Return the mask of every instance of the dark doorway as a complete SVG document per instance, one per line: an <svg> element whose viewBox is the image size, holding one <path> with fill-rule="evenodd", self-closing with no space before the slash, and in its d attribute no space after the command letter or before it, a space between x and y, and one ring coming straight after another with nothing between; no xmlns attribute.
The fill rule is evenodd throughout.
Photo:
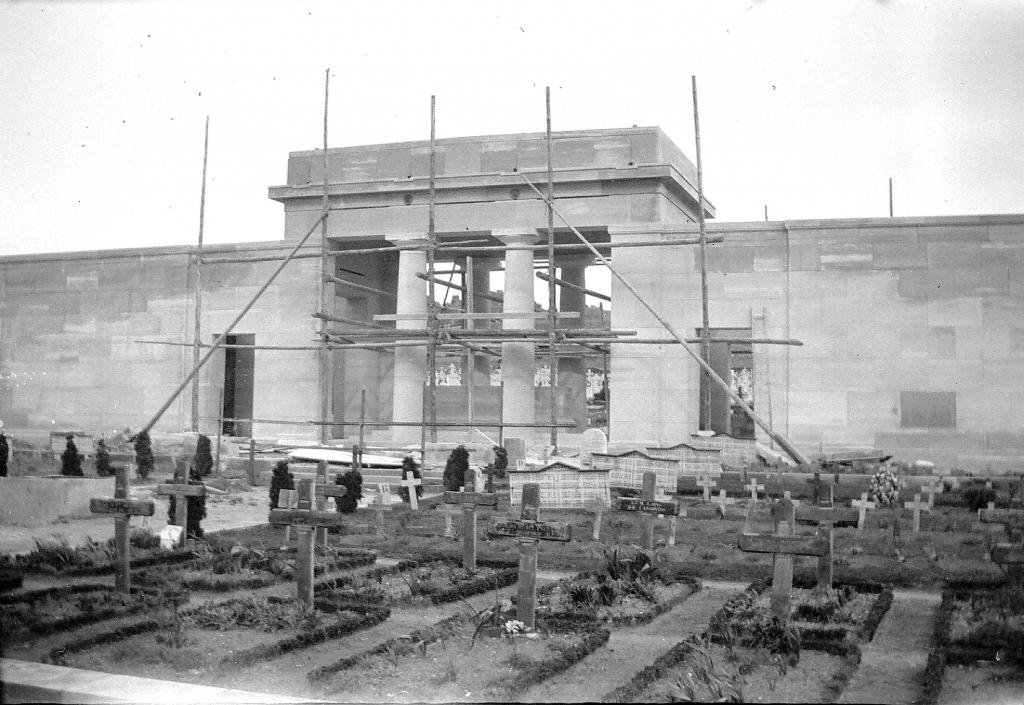
<svg viewBox="0 0 1024 705"><path fill-rule="evenodd" d="M253 414L255 349L251 348L239 348L227 347L225 351L225 366L223 407L222 414L225 419L251 419ZM225 436L251 437L252 426L250 421L239 421L225 420L221 431ZM236 334L226 336L226 345L255 345L255 334Z"/></svg>
<svg viewBox="0 0 1024 705"><path fill-rule="evenodd" d="M750 328L735 329L718 328L711 329L710 362L712 369L729 384L734 392L753 408L753 353L751 343L715 342L715 338L751 338ZM710 385L710 405L709 413L700 405L700 424L702 429L706 429L740 438L754 438L755 426L750 416L737 405L722 388L701 373L701 399L707 384ZM701 336L701 329L697 329L697 335Z"/></svg>

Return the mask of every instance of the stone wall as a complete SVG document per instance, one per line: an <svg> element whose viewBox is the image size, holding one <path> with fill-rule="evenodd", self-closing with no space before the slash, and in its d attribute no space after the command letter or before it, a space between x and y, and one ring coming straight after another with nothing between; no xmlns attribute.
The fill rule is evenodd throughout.
<svg viewBox="0 0 1024 705"><path fill-rule="evenodd" d="M1020 469L1024 440L1024 215L709 224L709 234L725 236L726 242L708 246L711 327L750 327L752 313L765 313L765 335L801 339L803 347L756 347L755 354L767 360L772 389L755 379L755 411L767 419L769 397L774 425L806 454L874 446L895 453L898 460L911 462L919 458L975 470ZM675 345L613 346L612 438L644 437L671 440L698 427L699 367ZM702 323L698 248L665 249L625 249L614 252L614 265L684 334L693 337ZM665 338L669 335L617 282L613 282L612 328L635 328L640 336ZM951 415L953 426L917 427L930 413L936 423ZM646 236L630 229L612 236L616 242Z"/></svg>

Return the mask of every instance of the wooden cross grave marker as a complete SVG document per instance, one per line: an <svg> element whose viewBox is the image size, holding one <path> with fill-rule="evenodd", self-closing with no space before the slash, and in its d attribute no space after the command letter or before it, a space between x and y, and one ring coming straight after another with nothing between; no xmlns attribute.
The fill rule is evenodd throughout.
<svg viewBox="0 0 1024 705"><path fill-rule="evenodd" d="M741 551L773 554L774 569L773 573L771 605L774 616L783 621L788 621L789 617L792 584L794 556L815 556L820 558L829 555L829 542L826 536L801 536L793 535L795 531L795 507L789 499L783 499L772 505L771 516L773 523L773 534L742 533L739 537L738 546ZM819 568L819 581L823 577Z"/></svg>
<svg viewBox="0 0 1024 705"><path fill-rule="evenodd" d="M341 485L328 482L327 461L318 461L317 477L314 490L317 511L331 511L327 498L339 498L347 495L347 488ZM316 527L316 542L326 547L328 531L326 527Z"/></svg>
<svg viewBox="0 0 1024 705"><path fill-rule="evenodd" d="M422 486L422 480L415 477L413 473L409 471L403 471L403 478L399 484L407 488L409 496L410 508L414 511L418 511L418 506L417 487Z"/></svg>
<svg viewBox="0 0 1024 705"><path fill-rule="evenodd" d="M988 502L988 509L979 509L978 514L980 523L995 524L1002 524L1011 542L1019 543L1024 532L1024 510L1018 509L996 509L993 502Z"/></svg>
<svg viewBox="0 0 1024 705"><path fill-rule="evenodd" d="M857 510L853 508L802 506L795 508L795 521L799 524L818 526L818 535L827 539L827 551L825 555L819 557L817 569L817 586L831 590L833 579L834 527L838 525L847 526L855 525L859 518Z"/></svg>
<svg viewBox="0 0 1024 705"><path fill-rule="evenodd" d="M90 498L90 511L95 514L103 514L114 515L115 525L115 548L116 552L115 569L115 585L117 592L130 593L130 547L129 526L130 516L153 516L155 509L153 500L141 500L131 499L129 495L129 470L127 466L119 466L115 478L115 490L113 498Z"/></svg>
<svg viewBox="0 0 1024 705"><path fill-rule="evenodd" d="M184 545L187 537L188 517L188 504L187 497L206 497L206 487L201 484L189 484L188 475L181 469L176 469L174 476L174 482L161 484L157 489L158 496L175 497L175 510L174 525L182 527L179 544Z"/></svg>
<svg viewBox="0 0 1024 705"><path fill-rule="evenodd" d="M942 494L944 490L942 483L937 484L933 478L928 485L922 485L920 489L922 493L927 493L928 497L928 504L929 508L934 508L934 496L937 494Z"/></svg>
<svg viewBox="0 0 1024 705"><path fill-rule="evenodd" d="M813 478L806 480L807 483L812 485L813 491L813 504L817 505L823 503L825 493L824 488L827 486L828 499L827 504L831 507L834 503L834 487L838 482L838 473L835 474L832 483L826 483L822 481L821 472L813 472Z"/></svg>
<svg viewBox="0 0 1024 705"><path fill-rule="evenodd" d="M751 476L749 485L745 485L744 488L750 490L750 497L752 501L757 502L759 498L757 492L766 490L765 485L758 484L756 478L752 477Z"/></svg>
<svg viewBox="0 0 1024 705"><path fill-rule="evenodd" d="M525 624L528 629L535 629L536 580L538 541L545 540L567 542L571 539L571 525L563 522L539 521L540 487L539 483L525 483L523 487L521 515L519 520L502 517L491 517L488 527L488 534L492 536L509 536L517 538L519 543L519 567L517 593L517 619Z"/></svg>
<svg viewBox="0 0 1024 705"><path fill-rule="evenodd" d="M697 486L703 488L703 495L704 501L710 503L711 501L711 491L713 488L717 488L717 483L709 476L701 476L699 480L696 482Z"/></svg>
<svg viewBox="0 0 1024 705"><path fill-rule="evenodd" d="M375 501L377 509L377 532L381 535L385 535L385 524L384 511L391 511L392 505L390 483L377 483L378 492Z"/></svg>
<svg viewBox="0 0 1024 705"><path fill-rule="evenodd" d="M444 495L445 504L461 504L463 515L463 567L473 571L476 567L476 549L477 537L476 533L477 506L497 506L497 493L475 492L477 475L471 467L465 471L463 492L446 491Z"/></svg>
<svg viewBox="0 0 1024 705"><path fill-rule="evenodd" d="M915 494L912 502L908 501L904 502L905 509L913 509L913 532L916 533L920 531L920 515L922 510L931 512L928 502L922 502L920 494Z"/></svg>
<svg viewBox="0 0 1024 705"><path fill-rule="evenodd" d="M297 507L298 497L298 492L294 489L281 489L278 494L277 509L291 509ZM284 544L287 545L291 539L291 525L285 525Z"/></svg>
<svg viewBox="0 0 1024 705"><path fill-rule="evenodd" d="M996 544L990 551L991 559L1005 570L1010 584L1017 587L1024 587L1024 546L1016 544Z"/></svg>
<svg viewBox="0 0 1024 705"><path fill-rule="evenodd" d="M851 500L851 506L859 510L857 527L858 531L865 529L866 519L866 514L868 509L873 509L876 507L876 503L868 500L868 493L863 491L859 500Z"/></svg>
<svg viewBox="0 0 1024 705"><path fill-rule="evenodd" d="M641 513L641 548L648 550L654 549L653 529L655 516L677 515L679 511L678 505L672 501L661 501L655 500L656 473L652 471L644 471L641 497L620 497L615 500L615 509L619 511L636 512Z"/></svg>
<svg viewBox="0 0 1024 705"><path fill-rule="evenodd" d="M297 600L305 607L309 608L313 606L314 546L314 529L322 527L341 526L342 518L340 513L332 511L317 511L313 509L314 495L314 480L305 479L298 482L298 505L296 509L273 509L270 514L272 523L295 526L298 540L296 559Z"/></svg>

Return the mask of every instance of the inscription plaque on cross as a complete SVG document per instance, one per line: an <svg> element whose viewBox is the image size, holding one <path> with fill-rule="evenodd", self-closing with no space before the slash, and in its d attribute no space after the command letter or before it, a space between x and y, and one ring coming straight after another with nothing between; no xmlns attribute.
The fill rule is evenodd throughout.
<svg viewBox="0 0 1024 705"><path fill-rule="evenodd" d="M519 567L517 593L517 619L523 622L529 630L535 628L536 582L538 540L546 540L568 542L571 538L571 526L563 522L547 522L539 520L540 486L536 483L525 483L523 487L520 520L492 516L488 526L488 534L492 536L508 536L517 538L519 543Z"/></svg>
<svg viewBox="0 0 1024 705"><path fill-rule="evenodd" d="M497 493L475 491L477 475L472 469L466 469L464 476L464 486L462 492L448 491L444 492L444 501L448 504L461 504L463 515L463 567L472 570L476 569L476 547L477 539L476 532L477 506L497 506Z"/></svg>
<svg viewBox="0 0 1024 705"><path fill-rule="evenodd" d="M641 498L629 497L620 497L615 499L615 509L619 511L636 512L641 513L641 548L649 550L654 548L653 530L655 515L677 515L679 510L677 503L670 501L655 501L656 472L646 470L643 474Z"/></svg>
<svg viewBox="0 0 1024 705"><path fill-rule="evenodd" d="M121 466L116 470L114 498L90 498L90 511L95 514L113 515L115 522L115 549L116 553L115 572L115 587L118 592L130 593L130 549L129 524L131 516L153 516L155 509L153 500L141 500L131 499L129 495L129 470L127 466Z"/></svg>
<svg viewBox="0 0 1024 705"><path fill-rule="evenodd" d="M342 497L348 493L345 486L328 482L327 461L319 461L314 492L316 500L316 510L321 511L330 511L328 499ZM316 530L316 541L322 545L327 546L328 528L319 526Z"/></svg>
<svg viewBox="0 0 1024 705"><path fill-rule="evenodd" d="M180 468L175 471L174 482L159 485L157 489L158 496L173 496L175 500L175 510L174 525L182 527L181 537L178 544L185 544L188 524L188 502L187 497L206 497L206 487L201 484L190 484L187 474Z"/></svg>
<svg viewBox="0 0 1024 705"><path fill-rule="evenodd" d="M296 509L273 509L270 514L271 522L277 524L285 524L296 527L297 540L296 573L297 599L304 607L312 607L314 596L313 592L314 556L314 529L322 527L341 526L342 518L340 513L328 511L317 511L313 509L314 493L314 480L305 479L298 482L298 505Z"/></svg>
<svg viewBox="0 0 1024 705"><path fill-rule="evenodd" d="M771 604L773 615L783 621L787 621L789 617L792 584L794 556L811 556L822 557L828 555L828 539L823 536L795 536L795 507L790 500L784 499L777 502L772 506L771 514L774 534L760 534L744 533L740 534L738 544L739 549L746 552L765 553L773 554L773 575ZM823 577L819 569L819 581Z"/></svg>

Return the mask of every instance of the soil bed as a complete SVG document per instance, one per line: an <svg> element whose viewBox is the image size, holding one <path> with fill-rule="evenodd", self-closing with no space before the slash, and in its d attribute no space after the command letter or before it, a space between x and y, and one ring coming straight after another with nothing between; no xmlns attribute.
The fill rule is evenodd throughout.
<svg viewBox="0 0 1024 705"><path fill-rule="evenodd" d="M118 673L176 680L216 670L231 670L373 626L388 619L388 609L317 599L315 610L302 610L294 600L274 597L257 598L249 597L207 604L187 610L178 610L166 604L155 618L135 622L73 642L51 651L48 661L73 667L109 671L114 663Z"/></svg>
<svg viewBox="0 0 1024 705"><path fill-rule="evenodd" d="M321 688L324 698L349 702L460 702L507 701L513 694L563 671L608 641L609 632L589 620L553 616L544 621L542 630L523 636L488 636L467 615L456 615L427 628L416 630L406 637L393 639L355 656L311 673L310 680Z"/></svg>
<svg viewBox="0 0 1024 705"><path fill-rule="evenodd" d="M644 624L678 604L700 589L700 580L683 576L678 582L655 580L636 582L607 580L602 573L584 573L572 579L565 579L546 587L538 593L537 614L542 615L566 613L576 613L617 626Z"/></svg>

